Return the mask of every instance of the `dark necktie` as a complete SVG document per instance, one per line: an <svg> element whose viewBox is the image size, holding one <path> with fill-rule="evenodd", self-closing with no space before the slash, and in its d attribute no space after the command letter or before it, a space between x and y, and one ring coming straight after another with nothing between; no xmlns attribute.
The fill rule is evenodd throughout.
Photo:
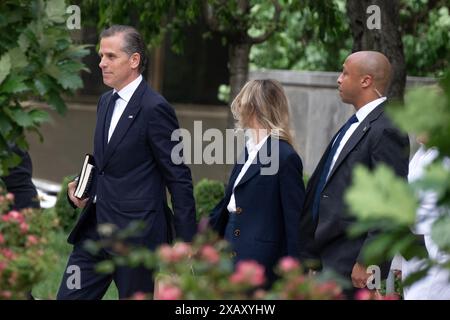
<svg viewBox="0 0 450 320"><path fill-rule="evenodd" d="M104 144L105 148L108 143L108 136L109 130L111 123L112 117L117 99L121 97L119 95L116 91L116 93L114 93L110 99L107 109L104 128Z"/></svg>
<svg viewBox="0 0 450 320"><path fill-rule="evenodd" d="M329 152L325 162L323 166L319 181L316 188L314 196L313 207L312 206L313 219L317 218L319 207L320 202L321 194L325 185L330 168L334 157L339 146L341 141L345 134L352 124L358 122L356 115L354 114L344 125L339 131L336 139Z"/></svg>

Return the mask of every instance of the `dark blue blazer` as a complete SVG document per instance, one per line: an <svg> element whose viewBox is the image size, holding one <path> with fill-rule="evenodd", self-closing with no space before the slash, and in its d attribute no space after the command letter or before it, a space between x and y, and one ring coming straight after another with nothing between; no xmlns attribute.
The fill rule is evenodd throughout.
<svg viewBox="0 0 450 320"><path fill-rule="evenodd" d="M8 175L0 177L0 178L5 184L7 191L15 195L14 202L11 208L19 210L26 208L40 208L37 190L32 181L32 162L29 153L20 149L16 146L11 146L10 150L15 153L21 158L21 162L16 166L10 169Z"/></svg>
<svg viewBox="0 0 450 320"><path fill-rule="evenodd" d="M299 257L299 225L305 194L305 190L302 175L302 163L300 157L290 144L283 140L276 140L280 143L273 143L275 138L269 137L258 153L256 163L251 164L247 171L235 188L234 192L236 203L235 224L234 229L239 231L232 234L231 244L236 263L241 260L255 260L264 266L269 277L273 275L272 270L281 257L286 256ZM234 183L244 164L237 164L233 168L224 197L210 215L210 225L223 237L229 217L227 206L231 196ZM261 171L266 161L261 161L261 151L265 149L267 144L268 155L272 155L277 151L279 155L279 168L277 173L273 175L261 175ZM278 145L278 148L272 148L272 145Z"/></svg>
<svg viewBox="0 0 450 320"><path fill-rule="evenodd" d="M179 127L174 110L164 98L152 90L143 79L133 94L116 127L109 143L105 144L104 129L107 107L113 91L106 92L100 99L97 111L97 118L94 141L94 155L96 167L93 187L90 192L90 198L77 223L69 236L68 242L75 243L83 234L82 229L89 215L95 213L98 224L109 223L115 224L119 229L123 229L133 220L145 221L146 227L133 241L151 248L168 241L168 232L167 213L172 217L177 237L189 242L196 231L195 207L190 169L184 164L175 165L171 160L171 151L179 142L171 140L171 133ZM171 194L173 215L169 211L166 198L166 186ZM96 204L92 204L95 194L97 197Z"/></svg>

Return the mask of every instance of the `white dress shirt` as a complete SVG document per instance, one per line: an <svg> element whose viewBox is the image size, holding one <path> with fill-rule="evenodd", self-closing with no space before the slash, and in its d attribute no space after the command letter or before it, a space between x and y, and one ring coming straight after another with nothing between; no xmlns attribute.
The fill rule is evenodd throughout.
<svg viewBox="0 0 450 320"><path fill-rule="evenodd" d="M131 82L119 91L113 90L113 94L117 92L119 94L119 98L116 100L114 109L108 133L108 144L114 131L126 107L132 96L142 80L142 75L139 75L136 79Z"/></svg>
<svg viewBox="0 0 450 320"><path fill-rule="evenodd" d="M343 148L351 136L361 123L367 116L369 114L379 105L387 99L386 97L382 97L377 99L370 102L359 109L355 114L358 120L358 122L352 124L346 132L343 137L337 149L332 161L329 171L327 175L327 180Z"/></svg>
<svg viewBox="0 0 450 320"><path fill-rule="evenodd" d="M139 75L136 79L131 82L119 91L113 90L113 94L117 92L120 97L116 100L110 125L108 133L108 144L114 131L128 103L142 80L142 75ZM96 194L92 203L96 203L96 198L97 200Z"/></svg>
<svg viewBox="0 0 450 320"><path fill-rule="evenodd" d="M230 212L236 212L236 203L234 193L234 189L239 182L240 182L242 178L245 174L255 158L258 152L266 141L269 136L267 135L256 145L253 138L253 136L248 129L246 132L246 139L247 137L246 145L248 153L248 158L235 181L233 187L233 191L229 202L226 209Z"/></svg>

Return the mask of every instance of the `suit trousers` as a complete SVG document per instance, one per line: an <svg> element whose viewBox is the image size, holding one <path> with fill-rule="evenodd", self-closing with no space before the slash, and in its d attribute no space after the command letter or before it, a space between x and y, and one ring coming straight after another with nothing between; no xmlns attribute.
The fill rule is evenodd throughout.
<svg viewBox="0 0 450 320"><path fill-rule="evenodd" d="M143 267L116 267L112 273L99 273L95 271L95 266L100 262L111 259L112 255L102 248L98 253L94 254L88 252L84 247L85 240L91 240L98 241L100 238L96 230L97 226L94 209L84 228L81 232L83 236L75 244L72 252L69 257L67 265L57 295L57 300L95 300L102 299L113 280L118 288L119 299L123 299L131 297L134 293L139 292L147 294L153 294L154 287L153 276L151 271ZM77 286L76 278L74 278L76 271L79 271L80 278Z"/></svg>

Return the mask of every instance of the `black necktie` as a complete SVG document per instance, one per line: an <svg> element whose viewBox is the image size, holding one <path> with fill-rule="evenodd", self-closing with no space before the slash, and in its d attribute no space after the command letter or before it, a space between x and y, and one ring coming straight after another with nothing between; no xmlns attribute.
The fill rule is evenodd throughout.
<svg viewBox="0 0 450 320"><path fill-rule="evenodd" d="M344 124L344 125L339 131L336 139L329 152L326 160L322 169L320 179L315 191L312 211L314 220L316 219L318 214L319 207L321 194L325 185L330 168L334 157L342 139L346 132L350 127L354 123L359 122L355 114Z"/></svg>
<svg viewBox="0 0 450 320"><path fill-rule="evenodd" d="M112 117L117 99L121 97L119 95L116 91L110 99L109 103L108 103L105 121L104 130L104 144L105 148L108 143L108 135Z"/></svg>

